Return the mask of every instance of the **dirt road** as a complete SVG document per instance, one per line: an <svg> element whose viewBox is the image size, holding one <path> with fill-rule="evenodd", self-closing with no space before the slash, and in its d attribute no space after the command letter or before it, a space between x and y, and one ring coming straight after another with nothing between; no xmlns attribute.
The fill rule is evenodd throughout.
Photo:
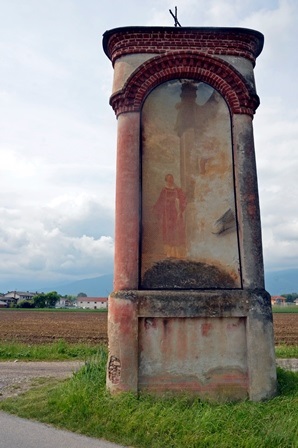
<svg viewBox="0 0 298 448"><path fill-rule="evenodd" d="M0 362L0 400L2 400L9 397L16 396L39 384L40 382L40 378L54 378L61 379L69 377L84 364L82 361L65 361L61 362Z"/></svg>

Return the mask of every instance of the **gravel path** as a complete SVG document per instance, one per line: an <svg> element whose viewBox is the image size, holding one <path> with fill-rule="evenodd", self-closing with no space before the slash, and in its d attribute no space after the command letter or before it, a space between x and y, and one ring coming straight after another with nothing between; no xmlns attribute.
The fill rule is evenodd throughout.
<svg viewBox="0 0 298 448"><path fill-rule="evenodd" d="M37 384L36 379L39 378L56 378L63 379L69 377L85 363L78 361L64 361L62 362L0 362L0 400L2 400L9 397L16 396L26 391Z"/></svg>
<svg viewBox="0 0 298 448"><path fill-rule="evenodd" d="M26 391L38 383L37 378L57 378L61 379L69 377L85 363L78 361L64 361L62 362L0 362L0 400L2 400L12 396L16 396ZM277 359L277 365L287 370L298 372L298 359Z"/></svg>
<svg viewBox="0 0 298 448"><path fill-rule="evenodd" d="M277 366L278 366L286 370L295 371L293 372L298 372L298 359L292 358L288 359L277 359L276 362Z"/></svg>

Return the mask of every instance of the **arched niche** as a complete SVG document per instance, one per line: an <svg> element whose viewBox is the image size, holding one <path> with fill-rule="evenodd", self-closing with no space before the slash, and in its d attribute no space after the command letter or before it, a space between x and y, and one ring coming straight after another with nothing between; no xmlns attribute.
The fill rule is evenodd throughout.
<svg viewBox="0 0 298 448"><path fill-rule="evenodd" d="M233 151L230 110L223 96L215 89L205 82L187 78L177 78L161 83L145 99L141 113L141 202L142 206L141 225L140 266L140 287L146 289L237 289L242 287L235 191Z"/></svg>

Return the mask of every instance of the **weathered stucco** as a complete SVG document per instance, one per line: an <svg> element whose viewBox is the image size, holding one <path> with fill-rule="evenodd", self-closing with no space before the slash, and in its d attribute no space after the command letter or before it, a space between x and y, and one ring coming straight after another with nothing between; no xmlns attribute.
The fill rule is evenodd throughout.
<svg viewBox="0 0 298 448"><path fill-rule="evenodd" d="M125 83L131 74L140 66L145 62L155 56L155 54L134 54L132 55L128 55L121 57L115 61L114 70L114 76L113 81L112 94L122 89Z"/></svg>
<svg viewBox="0 0 298 448"><path fill-rule="evenodd" d="M107 386L114 392L129 390L137 392L144 390L161 393L168 391L182 394L191 393L207 399L221 401L248 398L256 401L269 398L276 393L276 374L274 352L272 317L270 295L263 290L257 291L238 290L214 291L120 291L111 295L109 301L109 334L110 358L117 358L121 364L121 373L113 383L113 376L108 377Z"/></svg>
<svg viewBox="0 0 298 448"><path fill-rule="evenodd" d="M114 269L114 290L123 289L134 289L138 287L138 276L139 242L138 238L139 228L139 209L140 205L139 198L139 166L140 162L139 147L139 137L140 133L139 124L139 114L135 113L130 113L119 116L118 123L117 156L116 185L116 209L117 211L115 219L115 245L117 248L115 252ZM125 227L125 235L122 233Z"/></svg>
<svg viewBox="0 0 298 448"><path fill-rule="evenodd" d="M271 304L269 295L264 288L264 278L261 231L252 119L259 102L255 89L253 67L263 45L263 36L256 31L236 28L187 28L183 29L132 27L107 31L104 36L104 48L114 65L114 82L111 103L118 117L114 290L109 299L108 333L109 337L109 358L107 368L107 386L112 393L127 391L139 393L145 390L154 393L191 393L208 400L268 399L276 394L276 375ZM160 217L170 210L171 220Z"/></svg>

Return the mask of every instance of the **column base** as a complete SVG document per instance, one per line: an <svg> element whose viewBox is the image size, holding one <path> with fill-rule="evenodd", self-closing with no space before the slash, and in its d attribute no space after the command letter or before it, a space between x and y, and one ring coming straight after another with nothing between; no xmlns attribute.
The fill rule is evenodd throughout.
<svg viewBox="0 0 298 448"><path fill-rule="evenodd" d="M276 371L271 304L269 294L264 290L254 290L149 291L134 290L111 293L109 300L108 334L109 338L109 357L107 369L107 387L113 393L128 391L138 393L144 391L157 394L187 394L199 396L203 399L222 402L248 399L258 401L271 398L276 394Z"/></svg>

